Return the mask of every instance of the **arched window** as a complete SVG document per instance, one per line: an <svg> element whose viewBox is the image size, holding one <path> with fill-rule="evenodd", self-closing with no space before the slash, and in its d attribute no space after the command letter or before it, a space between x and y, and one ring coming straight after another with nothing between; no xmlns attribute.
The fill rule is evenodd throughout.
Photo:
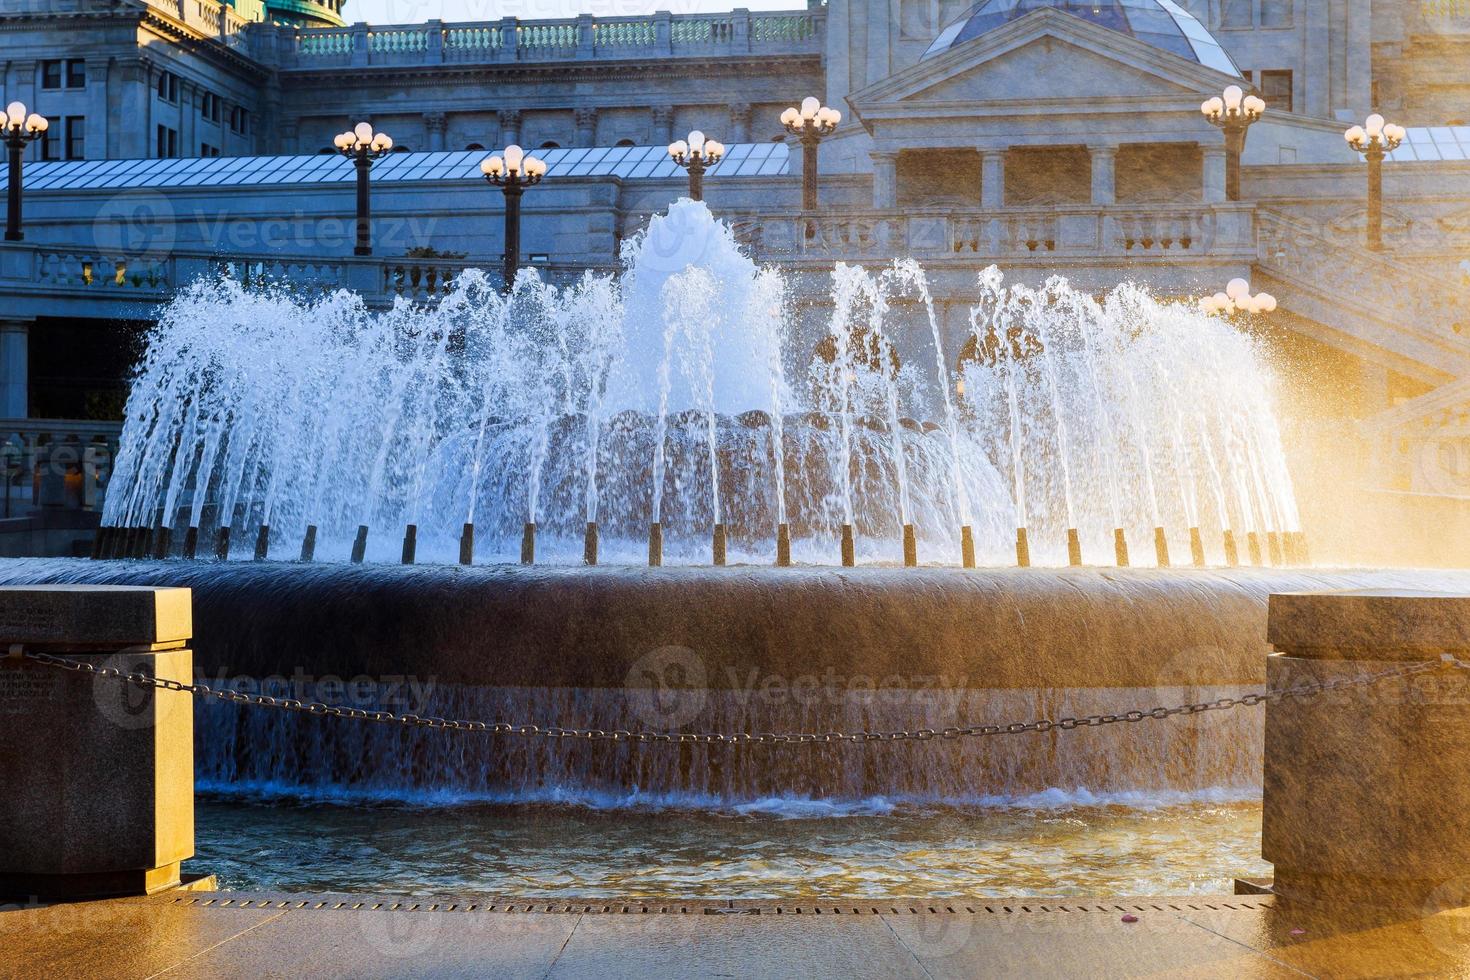
<svg viewBox="0 0 1470 980"><path fill-rule="evenodd" d="M334 147L327 146L322 148L318 151L318 155L332 155L338 152Z"/></svg>
<svg viewBox="0 0 1470 980"><path fill-rule="evenodd" d="M560 148L560 144L555 141L546 141L541 144L539 148L543 150L555 149Z"/></svg>
<svg viewBox="0 0 1470 980"><path fill-rule="evenodd" d="M478 143L470 143L465 148L466 151L482 151L486 148Z"/></svg>
<svg viewBox="0 0 1470 980"><path fill-rule="evenodd" d="M391 152L400 153L404 153L411 152L409 147L402 145L396 145L392 147Z"/></svg>
<svg viewBox="0 0 1470 980"><path fill-rule="evenodd" d="M618 147L631 147L636 145L634 141L631 139L624 138L617 141L614 145Z"/></svg>

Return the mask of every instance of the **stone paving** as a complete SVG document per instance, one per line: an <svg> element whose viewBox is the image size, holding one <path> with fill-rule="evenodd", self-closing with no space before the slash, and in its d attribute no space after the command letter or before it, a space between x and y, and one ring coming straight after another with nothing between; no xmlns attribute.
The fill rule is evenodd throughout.
<svg viewBox="0 0 1470 980"><path fill-rule="evenodd" d="M51 906L0 906L0 976L154 977L314 976L571 978L576 977L866 977L897 978L1189 976L1194 977L1291 977L1470 976L1470 908L1419 918L1352 908L1336 914L1288 910L1269 897L1075 900L899 900L844 902L527 903L479 898L456 900L177 891L163 896Z"/></svg>

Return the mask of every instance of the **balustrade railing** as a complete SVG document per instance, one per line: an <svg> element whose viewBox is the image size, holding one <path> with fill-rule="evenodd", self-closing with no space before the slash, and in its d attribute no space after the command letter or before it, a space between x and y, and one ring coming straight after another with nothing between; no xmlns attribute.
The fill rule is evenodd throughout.
<svg viewBox="0 0 1470 980"><path fill-rule="evenodd" d="M100 509L118 451L122 422L111 421L22 419L0 419L0 469L6 490L0 497L0 517L22 516L30 505L93 510Z"/></svg>
<svg viewBox="0 0 1470 980"><path fill-rule="evenodd" d="M349 64L420 64L475 61L506 62L586 59L591 60L749 52L770 55L820 53L826 11L816 10L754 14L747 12L684 15L656 14L648 16L601 19L586 15L571 19L522 21L510 17L500 21L409 25L355 25L343 28L310 28L291 31L277 55L283 68L328 67ZM210 4L215 0L189 0Z"/></svg>
<svg viewBox="0 0 1470 980"><path fill-rule="evenodd" d="M1059 256L1119 258L1176 257L1231 254L1249 258L1256 251L1249 207L1235 206L1219 208L1202 204L1191 208L1171 205L1035 208L853 211L812 214L725 214L745 243L763 257L837 259L905 255L929 258Z"/></svg>

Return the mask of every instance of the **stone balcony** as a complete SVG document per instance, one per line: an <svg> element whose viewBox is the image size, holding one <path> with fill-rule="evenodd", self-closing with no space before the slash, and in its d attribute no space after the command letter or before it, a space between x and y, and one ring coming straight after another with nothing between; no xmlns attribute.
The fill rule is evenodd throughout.
<svg viewBox="0 0 1470 980"><path fill-rule="evenodd" d="M676 15L665 12L639 17L599 18L589 15L567 19L524 21L512 17L496 21L383 25L356 24L342 28L306 29L265 31L251 50L258 59L283 70L379 66L407 67L462 63L505 63L576 61L638 60L656 58L821 55L826 17L824 9L813 10ZM214 0L178 0L184 4Z"/></svg>
<svg viewBox="0 0 1470 980"><path fill-rule="evenodd" d="M840 213L722 214L757 260L824 263L911 256L927 263L993 261L1012 264L1120 263L1151 260L1164 263L1251 261L1256 252L1254 206L1242 204L1208 205L1084 205L1037 208L1011 207L992 210L924 209L845 211Z"/></svg>

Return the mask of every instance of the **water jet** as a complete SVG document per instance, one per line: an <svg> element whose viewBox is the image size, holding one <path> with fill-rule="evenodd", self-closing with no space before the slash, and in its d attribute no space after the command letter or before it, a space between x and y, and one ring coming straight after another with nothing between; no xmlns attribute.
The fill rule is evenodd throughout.
<svg viewBox="0 0 1470 980"><path fill-rule="evenodd" d="M1283 563L1282 541L1280 533L1276 531L1268 531L1267 535L1268 553L1271 566L1276 567L1281 567Z"/></svg>
<svg viewBox="0 0 1470 980"><path fill-rule="evenodd" d="M221 561L228 560L230 551L231 539L231 527L226 524L217 529L215 542L214 557Z"/></svg>
<svg viewBox="0 0 1470 980"><path fill-rule="evenodd" d="M1226 528L1223 532L1223 542L1226 566L1231 568L1240 567L1240 558L1237 543L1232 529Z"/></svg>
<svg viewBox="0 0 1470 980"><path fill-rule="evenodd" d="M183 559L192 561L196 559L199 531L198 526L190 525L186 530L183 543L182 554Z"/></svg>
<svg viewBox="0 0 1470 980"><path fill-rule="evenodd" d="M1262 549L1259 534L1255 531L1249 531L1247 534L1247 546L1249 563L1253 566L1259 567L1263 566Z"/></svg>

